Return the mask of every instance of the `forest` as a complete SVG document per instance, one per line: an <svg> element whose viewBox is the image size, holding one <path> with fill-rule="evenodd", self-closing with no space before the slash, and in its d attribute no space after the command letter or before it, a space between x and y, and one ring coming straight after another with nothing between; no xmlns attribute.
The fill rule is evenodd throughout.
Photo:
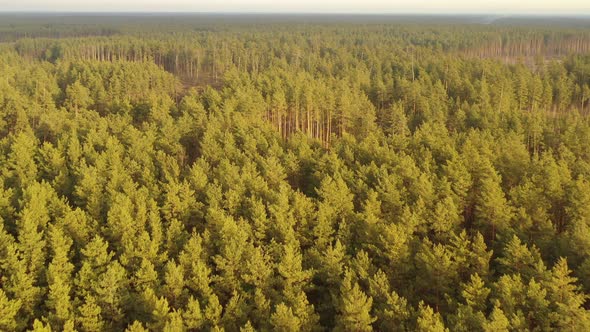
<svg viewBox="0 0 590 332"><path fill-rule="evenodd" d="M0 17L0 331L243 331L590 331L590 22L553 20L550 25L518 20L479 23L470 18L375 18L293 17L285 18L184 16Z"/></svg>

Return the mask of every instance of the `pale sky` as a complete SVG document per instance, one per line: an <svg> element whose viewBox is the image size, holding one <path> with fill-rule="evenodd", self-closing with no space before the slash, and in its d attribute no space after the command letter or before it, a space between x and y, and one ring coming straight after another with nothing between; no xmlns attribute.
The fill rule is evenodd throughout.
<svg viewBox="0 0 590 332"><path fill-rule="evenodd" d="M438 13L442 14L457 13L523 14L571 14L590 15L590 0L0 0L0 11L52 11L56 12L71 11L97 11L116 12L120 11L143 12L160 12L164 11L173 12L183 11L188 12L241 12L330 13L380 13L384 14L407 13Z"/></svg>

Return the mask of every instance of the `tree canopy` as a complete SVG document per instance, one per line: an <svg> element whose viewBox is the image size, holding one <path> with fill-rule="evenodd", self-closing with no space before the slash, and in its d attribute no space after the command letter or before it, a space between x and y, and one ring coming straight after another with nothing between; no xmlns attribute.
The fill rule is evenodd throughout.
<svg viewBox="0 0 590 332"><path fill-rule="evenodd" d="M590 330L590 40L588 28L458 24L269 23L256 25L209 23L206 29L186 23L176 25L155 19L150 25L110 23L47 27L20 22L0 26L0 281L0 331L445 331Z"/></svg>

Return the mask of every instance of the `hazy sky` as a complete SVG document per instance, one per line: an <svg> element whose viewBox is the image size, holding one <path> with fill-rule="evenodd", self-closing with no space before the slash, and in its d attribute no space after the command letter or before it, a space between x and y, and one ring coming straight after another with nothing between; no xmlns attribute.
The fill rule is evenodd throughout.
<svg viewBox="0 0 590 332"><path fill-rule="evenodd" d="M135 11L181 11L204 12L306 12L325 13L329 12L348 13L493 13L566 14L590 14L590 0L0 0L0 11Z"/></svg>

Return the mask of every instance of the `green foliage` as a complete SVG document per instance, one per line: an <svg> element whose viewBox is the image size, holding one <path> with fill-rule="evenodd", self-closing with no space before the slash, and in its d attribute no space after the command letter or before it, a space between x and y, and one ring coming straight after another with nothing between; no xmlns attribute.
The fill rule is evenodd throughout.
<svg viewBox="0 0 590 332"><path fill-rule="evenodd" d="M4 330L11 330L16 329L17 325L16 317L21 306L20 300L10 300L0 288L0 327Z"/></svg>
<svg viewBox="0 0 590 332"><path fill-rule="evenodd" d="M340 298L338 308L339 314L336 320L336 330L341 331L372 331L372 324L376 319L371 316L371 312L373 299L365 294L360 288L358 284L352 280L351 272L347 272L342 283L340 291Z"/></svg>
<svg viewBox="0 0 590 332"><path fill-rule="evenodd" d="M179 18L178 24L164 24L156 18L134 18L143 24L103 22L96 25L37 25L2 16L0 28L0 68L0 327L1 331L449 331L590 331L588 304L590 289L590 63L588 27L573 28L461 24L269 24L197 23Z"/></svg>
<svg viewBox="0 0 590 332"><path fill-rule="evenodd" d="M420 302L418 310L418 315L417 320L416 331L425 332L442 332L449 331L445 327L442 321L440 314L434 312L430 306L426 305L422 302Z"/></svg>
<svg viewBox="0 0 590 332"><path fill-rule="evenodd" d="M271 324L274 330L284 332L289 332L300 331L301 327L301 323L298 317L294 315L291 309L282 303L276 306L275 312L271 316Z"/></svg>

